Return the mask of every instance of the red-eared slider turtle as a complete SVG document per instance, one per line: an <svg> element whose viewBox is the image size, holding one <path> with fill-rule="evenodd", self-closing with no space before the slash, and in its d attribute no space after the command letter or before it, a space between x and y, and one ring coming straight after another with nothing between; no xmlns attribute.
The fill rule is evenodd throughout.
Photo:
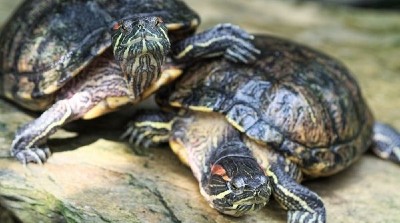
<svg viewBox="0 0 400 223"><path fill-rule="evenodd" d="M354 163L374 142L384 142L381 146L374 147L378 155L385 158L391 157L395 162L399 163L400 134L382 124L376 124L355 80L347 69L337 61L312 49L284 40L268 36L256 36L254 44L261 52L254 64L247 65L233 64L223 59L213 59L197 63L186 70L176 83L168 86L157 94L157 101L166 111L149 111L138 114L125 135L132 142L145 147L167 142L184 163L190 166L200 185L201 192L213 208L225 214L239 216L249 211L259 209L267 203L270 193L287 210L289 222L325 222L326 217L324 205L320 197L309 189L299 184L303 179L332 175Z"/></svg>
<svg viewBox="0 0 400 223"><path fill-rule="evenodd" d="M179 0L128 0L106 1L99 0L77 1L70 0L64 1L53 0L49 1L29 0L22 4L4 27L0 36L0 90L2 95L26 108L34 110L46 110L39 118L24 126L17 132L11 147L12 154L24 163L29 162L41 163L46 160L50 153L46 145L47 138L65 123L80 118L93 118L115 109L126 103L139 101L179 75L182 67L191 62L202 58L222 55L232 61L246 63L254 59L254 55L258 52L250 42L252 37L238 27L228 24L222 24L193 36L193 34L200 21L198 15Z"/></svg>

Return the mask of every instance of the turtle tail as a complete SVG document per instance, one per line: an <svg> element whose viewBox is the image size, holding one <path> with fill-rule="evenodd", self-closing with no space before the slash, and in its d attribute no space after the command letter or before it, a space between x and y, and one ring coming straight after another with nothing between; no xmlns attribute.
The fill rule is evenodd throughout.
<svg viewBox="0 0 400 223"><path fill-rule="evenodd" d="M375 154L381 158L390 160L400 165L400 134L397 130L390 126L379 122L375 122L373 130L374 131L373 136L373 141L372 150Z"/></svg>

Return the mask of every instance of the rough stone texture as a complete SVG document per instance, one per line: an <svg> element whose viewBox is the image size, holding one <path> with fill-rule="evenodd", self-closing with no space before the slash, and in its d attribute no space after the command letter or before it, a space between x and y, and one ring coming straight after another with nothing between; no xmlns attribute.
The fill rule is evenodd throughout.
<svg viewBox="0 0 400 223"><path fill-rule="evenodd" d="M54 135L49 143L54 153L45 165L29 165L25 167L9 156L9 148L14 132L17 127L33 118L34 114L28 115L4 100L0 100L0 222L18 222L17 218L24 222L241 222L285 222L286 215L274 201L257 214L238 219L221 215L209 208L198 192L198 186L189 169L183 166L168 148L149 149L144 155L137 155L127 143L119 141L119 136L122 132L123 124L129 117L129 111L108 115L97 120L76 122ZM186 2L198 10L203 19L201 30L220 22L229 22L237 24L251 32L270 33L312 46L339 58L355 73L367 100L378 119L387 122L400 129L400 15L396 12L378 11L344 8L324 7L314 3L296 4L292 2L256 0L243 2L239 0L187 0ZM380 160L367 153L360 161L338 175L305 183L322 197L326 205L329 222L397 222L400 216L399 166ZM0 23L4 20L19 1L0 0Z"/></svg>

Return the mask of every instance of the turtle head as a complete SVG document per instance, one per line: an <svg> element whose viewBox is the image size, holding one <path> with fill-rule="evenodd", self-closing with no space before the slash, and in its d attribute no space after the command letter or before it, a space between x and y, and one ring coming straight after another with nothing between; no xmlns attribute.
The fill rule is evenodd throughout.
<svg viewBox="0 0 400 223"><path fill-rule="evenodd" d="M235 216L240 216L252 211L258 210L265 206L268 201L272 191L270 179L266 175L263 169L258 163L249 147L245 144L241 138L241 133L235 129L231 124L227 122L224 116L215 112L201 112L189 111L175 119L171 129L169 141L171 148L186 165L190 166L193 173L200 185L200 192L212 207L224 214Z"/></svg>
<svg viewBox="0 0 400 223"><path fill-rule="evenodd" d="M265 174L263 170L251 154L246 155L243 150L239 153L235 154L236 145L226 145L231 148L224 148L221 154L216 154L216 157L221 157L211 166L208 180L202 182L202 193L209 202L212 207L225 214L233 216L241 216L249 212L255 211L260 209L268 203L271 192L271 188L269 179ZM227 143L230 144L236 144L234 143Z"/></svg>
<svg viewBox="0 0 400 223"><path fill-rule="evenodd" d="M112 35L112 44L114 56L118 62L125 76L129 89L133 92L133 97L137 97L139 95L158 79L161 73L161 67L163 64L170 49L170 42L168 36L168 30L160 17L144 17L137 19L126 19L114 24Z"/></svg>

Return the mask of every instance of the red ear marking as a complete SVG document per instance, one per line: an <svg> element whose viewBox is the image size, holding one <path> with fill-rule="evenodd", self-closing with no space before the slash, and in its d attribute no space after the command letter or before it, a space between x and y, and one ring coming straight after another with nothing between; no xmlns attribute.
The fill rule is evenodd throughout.
<svg viewBox="0 0 400 223"><path fill-rule="evenodd" d="M222 176L226 175L226 171L225 170L221 165L216 164L212 166L211 169L211 174L216 175Z"/></svg>
<svg viewBox="0 0 400 223"><path fill-rule="evenodd" d="M120 24L118 22L113 25L113 30L118 30L120 28Z"/></svg>
<svg viewBox="0 0 400 223"><path fill-rule="evenodd" d="M227 174L225 168L220 165L216 164L211 167L211 174L213 175L217 175L221 177L222 177L223 180L227 181L231 181L231 179Z"/></svg>

